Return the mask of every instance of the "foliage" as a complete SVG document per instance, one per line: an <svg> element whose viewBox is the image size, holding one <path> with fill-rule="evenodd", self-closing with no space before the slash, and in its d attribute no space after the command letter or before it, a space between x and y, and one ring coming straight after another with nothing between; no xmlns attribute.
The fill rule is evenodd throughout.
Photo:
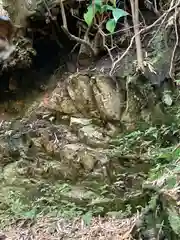
<svg viewBox="0 0 180 240"><path fill-rule="evenodd" d="M87 11L84 15L84 19L88 26L91 26L93 22L94 19L96 23L97 21L99 26L103 21L106 21L106 28L110 33L114 33L116 25L119 19L128 15L129 14L125 11L116 7L115 0L113 6L110 5L103 2L103 0L94 0L94 2L93 2L88 6ZM112 19L111 17L112 14Z"/></svg>
<svg viewBox="0 0 180 240"><path fill-rule="evenodd" d="M44 184L37 187L38 194L31 199L24 195L24 193L20 191L15 189L11 191L7 191L7 195L4 197L6 203L2 210L0 205L0 216L1 220L0 222L1 226L5 225L13 219L32 219L37 218L43 216L57 217L61 217L69 219L75 218L81 216L85 224L89 225L93 215L98 215L104 212L104 208L101 206L93 206L87 204L86 197L90 199L96 199L96 194L90 196L86 190L87 196L81 199L76 198L72 196L68 196L68 192L69 194L71 190L70 184L58 182L55 184ZM105 191L106 185L102 185L104 186L99 187L99 195L103 199L107 192Z"/></svg>
<svg viewBox="0 0 180 240"><path fill-rule="evenodd" d="M171 225L171 226L175 233L179 236L180 234L180 217L179 217L174 209L169 209L169 221Z"/></svg>
<svg viewBox="0 0 180 240"><path fill-rule="evenodd" d="M157 159L163 159L163 157L162 153L165 151L169 152L169 147L173 146L178 143L179 135L180 137L180 132L177 124L173 123L173 124L167 126L163 125L159 128L155 126L131 132L128 132L122 135L118 136L111 141L112 152L111 152L114 156L118 156L118 154L122 155L123 154L146 154L151 155L154 160L156 160L156 164L159 160ZM116 146L116 148L113 147Z"/></svg>

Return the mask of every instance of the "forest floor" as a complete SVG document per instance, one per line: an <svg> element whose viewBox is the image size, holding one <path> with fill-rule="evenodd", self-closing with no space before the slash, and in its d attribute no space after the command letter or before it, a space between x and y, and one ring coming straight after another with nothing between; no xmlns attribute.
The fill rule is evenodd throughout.
<svg viewBox="0 0 180 240"><path fill-rule="evenodd" d="M42 218L36 221L36 223L31 222L21 221L18 223L12 225L5 229L5 231L1 233L0 238L2 240L47 240L51 239L56 240L62 239L64 240L69 239L90 240L88 239L111 240L126 240L130 239L131 232L134 226L137 216L131 217L133 218L120 219L93 217L90 223L86 224L82 219L69 220L50 218Z"/></svg>

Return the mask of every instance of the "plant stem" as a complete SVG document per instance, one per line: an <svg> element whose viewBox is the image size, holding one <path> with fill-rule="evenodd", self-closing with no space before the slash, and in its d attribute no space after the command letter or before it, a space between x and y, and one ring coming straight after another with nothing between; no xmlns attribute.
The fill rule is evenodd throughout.
<svg viewBox="0 0 180 240"><path fill-rule="evenodd" d="M138 68L144 72L143 54L142 50L142 46L140 38L139 27L139 7L138 0L130 0L132 13L133 22L133 26L135 35L136 48L137 56Z"/></svg>

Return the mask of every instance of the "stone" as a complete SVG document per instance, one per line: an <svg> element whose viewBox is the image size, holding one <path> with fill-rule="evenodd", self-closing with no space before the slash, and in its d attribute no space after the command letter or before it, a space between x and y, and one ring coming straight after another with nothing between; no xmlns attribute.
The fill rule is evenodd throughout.
<svg viewBox="0 0 180 240"><path fill-rule="evenodd" d="M113 120L120 121L123 107L124 103L124 101L123 97L118 90L116 85L112 78L101 75L98 75L92 78L93 85L92 83L92 86L95 100L96 100L97 107L100 112L100 116L104 119L111 121Z"/></svg>
<svg viewBox="0 0 180 240"><path fill-rule="evenodd" d="M67 84L67 89L70 97L74 103L76 107L81 114L86 117L90 116L93 117L97 117L98 115L97 108L96 110L96 105L94 101L93 94L91 86L90 78L88 74L86 73L78 73L69 77Z"/></svg>
<svg viewBox="0 0 180 240"><path fill-rule="evenodd" d="M84 126L86 126L92 124L92 120L87 118L81 118L71 117L70 120L70 127L75 130L76 130Z"/></svg>
<svg viewBox="0 0 180 240"><path fill-rule="evenodd" d="M6 183L6 184L16 186L23 186L30 185L32 184L29 178L28 177L28 162L27 162L20 160L19 161L11 163L5 166L3 172L3 176Z"/></svg>
<svg viewBox="0 0 180 240"><path fill-rule="evenodd" d="M48 100L47 108L51 110L52 111L61 112L59 113L67 115L66 114L75 116L78 115L78 111L76 108L76 107L71 99L68 94L68 92L64 84L59 84L59 86L55 89L50 97L49 102Z"/></svg>
<svg viewBox="0 0 180 240"><path fill-rule="evenodd" d="M104 129L94 125L88 125L83 127L78 130L78 136L80 140L90 146L99 147L104 147L102 148L108 147L108 143L110 139L106 134Z"/></svg>

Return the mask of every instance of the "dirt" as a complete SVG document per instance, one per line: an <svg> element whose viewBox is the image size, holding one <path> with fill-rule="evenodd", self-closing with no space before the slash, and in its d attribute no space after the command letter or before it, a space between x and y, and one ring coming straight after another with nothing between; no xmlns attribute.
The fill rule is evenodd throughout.
<svg viewBox="0 0 180 240"><path fill-rule="evenodd" d="M77 219L70 221L71 220L66 220L59 218L41 218L34 224L30 221L21 221L17 224L12 225L0 234L0 239L13 240L21 239L22 240L60 240L58 239L66 240L70 239L89 240L109 240L131 240L131 232L133 228L136 218L135 216L131 218L122 219L104 218L99 217L91 219L90 225L86 225L82 219Z"/></svg>

